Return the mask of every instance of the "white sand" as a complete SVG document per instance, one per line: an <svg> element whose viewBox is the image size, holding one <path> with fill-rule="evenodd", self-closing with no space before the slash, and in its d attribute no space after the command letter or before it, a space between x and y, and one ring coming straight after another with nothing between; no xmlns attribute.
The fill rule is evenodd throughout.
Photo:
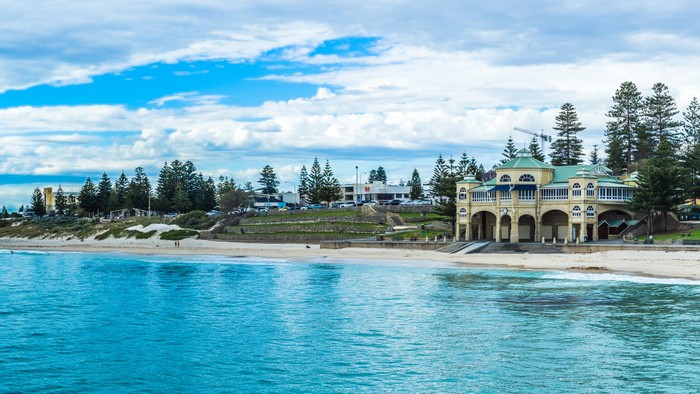
<svg viewBox="0 0 700 394"><path fill-rule="evenodd" d="M90 238L83 241L72 239L31 240L16 238L0 238L0 249L26 250L33 249L64 251L105 252L120 252L142 254L253 256L301 261L316 260L320 258L334 258L368 262L375 260L391 261L402 264L430 266L467 266L472 265L505 267L519 269L533 269L562 270L577 267L604 267L610 271L657 276L700 279L700 253L683 251L613 251L585 254L451 254L429 251L370 248L320 249L319 245L288 244L236 243L187 239L180 241L180 247L176 247L174 241L165 241L154 238L145 240L111 238L101 241Z"/></svg>

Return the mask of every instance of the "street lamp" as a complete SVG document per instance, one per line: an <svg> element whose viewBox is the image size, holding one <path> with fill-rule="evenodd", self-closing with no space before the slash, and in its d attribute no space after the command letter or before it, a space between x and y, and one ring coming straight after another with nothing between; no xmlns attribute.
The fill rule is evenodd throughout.
<svg viewBox="0 0 700 394"><path fill-rule="evenodd" d="M355 166L356 171L356 175L355 184L353 188L353 202L356 203L358 202L357 194L357 190L359 186L358 167L359 166Z"/></svg>

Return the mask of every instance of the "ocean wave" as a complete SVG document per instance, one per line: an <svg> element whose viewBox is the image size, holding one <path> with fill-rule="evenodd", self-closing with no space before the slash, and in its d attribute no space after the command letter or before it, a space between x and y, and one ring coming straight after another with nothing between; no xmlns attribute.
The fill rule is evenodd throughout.
<svg viewBox="0 0 700 394"><path fill-rule="evenodd" d="M198 263L221 264L249 264L262 265L266 264L275 265L290 263L288 259L258 257L254 256L232 256L210 255L185 255L181 256L173 255L164 255L160 256L155 256L139 257L138 260L149 263L158 263L158 264L175 262L180 263Z"/></svg>
<svg viewBox="0 0 700 394"><path fill-rule="evenodd" d="M567 272L546 274L542 278L564 280L587 281L595 281L600 282L604 281L621 282L630 282L644 284L682 285L691 285L696 286L700 285L700 281L696 280L680 278L664 278L612 273L589 273Z"/></svg>
<svg viewBox="0 0 700 394"><path fill-rule="evenodd" d="M53 253L49 251L24 250L20 250L8 249L6 250L0 250L0 254L9 254L30 255L47 255Z"/></svg>

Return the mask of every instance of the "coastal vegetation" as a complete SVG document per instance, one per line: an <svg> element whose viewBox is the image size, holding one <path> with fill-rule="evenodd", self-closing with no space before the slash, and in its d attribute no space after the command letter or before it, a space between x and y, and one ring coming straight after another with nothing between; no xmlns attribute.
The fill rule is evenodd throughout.
<svg viewBox="0 0 700 394"><path fill-rule="evenodd" d="M311 243L330 240L368 238L389 232L393 239L411 239L438 236L450 231L449 218L431 212L429 205L403 210L393 207L394 212L363 211L360 207L337 209L286 211L224 215L214 218L201 211L193 211L171 220L165 220L159 217L136 217L111 221L70 216L58 216L39 218L12 218L0 220L0 237L10 237L34 239L82 239L93 237L97 240L105 240L109 238L124 238L147 239L155 237L164 240L180 240L191 237L246 242L288 242ZM175 224L175 229L157 231L148 227L162 227ZM402 231L394 231L396 225L410 228Z"/></svg>

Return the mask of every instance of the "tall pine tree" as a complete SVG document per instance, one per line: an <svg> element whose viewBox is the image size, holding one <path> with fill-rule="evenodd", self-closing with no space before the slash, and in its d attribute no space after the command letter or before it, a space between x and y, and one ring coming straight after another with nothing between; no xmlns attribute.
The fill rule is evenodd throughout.
<svg viewBox="0 0 700 394"><path fill-rule="evenodd" d="M533 158L534 158L542 162L546 160L545 156L537 140L537 137L533 136L529 145L528 148Z"/></svg>
<svg viewBox="0 0 700 394"><path fill-rule="evenodd" d="M129 184L129 192L127 196L127 208L149 209L150 205L151 187L150 182L143 168L138 166L134 171L134 175Z"/></svg>
<svg viewBox="0 0 700 394"><path fill-rule="evenodd" d="M683 115L684 120L683 123L683 150L692 150L694 146L700 144L700 103L696 97L693 98Z"/></svg>
<svg viewBox="0 0 700 394"><path fill-rule="evenodd" d="M110 179L106 173L103 173L98 186L97 197L98 209L103 215L107 212L109 212L109 201L112 190L112 184Z"/></svg>
<svg viewBox="0 0 700 394"><path fill-rule="evenodd" d="M641 93L633 82L628 81L622 83L612 98L614 104L606 114L610 120L606 123L605 138L607 159L605 164L616 173L621 173L623 168L631 168L632 162L637 160L637 154L639 135L644 133L644 126L642 121L643 109L643 101Z"/></svg>
<svg viewBox="0 0 700 394"><path fill-rule="evenodd" d="M300 171L299 182L297 191L299 195L302 199L305 199L309 189L309 176L306 168L303 164L302 167Z"/></svg>
<svg viewBox="0 0 700 394"><path fill-rule="evenodd" d="M123 170L114 185L114 189L116 196L116 208L125 208L126 204L126 200L129 190L129 181Z"/></svg>
<svg viewBox="0 0 700 394"><path fill-rule="evenodd" d="M580 123L574 106L570 103L565 103L560 107L560 112L555 119L555 126L552 128L557 131L558 138L551 144L552 153L550 153L551 160L551 164L556 166L565 165L575 165L583 163L583 141L576 134L586 129Z"/></svg>
<svg viewBox="0 0 700 394"><path fill-rule="evenodd" d="M454 161L452 158L446 162L440 154L436 161L432 177L429 183L431 190L431 194L438 199L438 203L435 208L435 212L450 219L453 225L456 219L456 185L459 175L455 170Z"/></svg>
<svg viewBox="0 0 700 394"><path fill-rule="evenodd" d="M322 201L333 202L331 201L336 201L342 198L342 189L338 180L334 175L328 160L326 161L322 175L322 184L321 193Z"/></svg>
<svg viewBox="0 0 700 394"><path fill-rule="evenodd" d="M258 183L262 186L261 191L262 194L274 194L278 192L277 188L280 183L274 171L273 167L269 165L265 165L260 173L260 177Z"/></svg>
<svg viewBox="0 0 700 394"><path fill-rule="evenodd" d="M679 149L680 145L680 140L678 130L682 123L674 118L679 113L674 98L670 95L668 87L662 83L655 83L652 88L652 95L644 99L645 113L645 124L649 139L644 145L648 147L644 158L653 156L654 147L658 147L661 142L668 142L672 149Z"/></svg>
<svg viewBox="0 0 700 394"><path fill-rule="evenodd" d="M635 211L648 214L648 233L651 234L654 215L661 214L662 231L667 231L667 215L683 202L686 196L685 192L688 176L679 163L673 148L667 140L662 140L657 149L654 157L648 160L639 172L638 184L630 208Z"/></svg>
<svg viewBox="0 0 700 394"><path fill-rule="evenodd" d="M502 154L504 157L504 159L501 159L500 164L504 164L512 159L516 157L517 149L512 138L512 136L509 136L506 146L503 151Z"/></svg>
<svg viewBox="0 0 700 394"><path fill-rule="evenodd" d="M317 158L315 158L311 168L308 179L308 194L307 202L311 204L316 204L320 203L324 201L322 197L323 181L323 176L321 168Z"/></svg>
<svg viewBox="0 0 700 394"><path fill-rule="evenodd" d="M420 199L423 195L423 189L421 179L417 169L414 168L410 181L408 182L410 199L415 200Z"/></svg>
<svg viewBox="0 0 700 394"><path fill-rule="evenodd" d="M43 194L39 188L35 188L35 189L32 195L31 202L31 208L35 216L43 217L47 213L46 210L45 200L44 199Z"/></svg>
<svg viewBox="0 0 700 394"><path fill-rule="evenodd" d="M54 196L56 213L61 216L66 214L67 208L67 200L61 185L59 185L58 189Z"/></svg>
<svg viewBox="0 0 700 394"><path fill-rule="evenodd" d="M697 204L697 198L700 197L700 104L695 96L683 114L684 119L683 128L682 160L683 165L687 172L689 177L688 191L693 199L693 205Z"/></svg>
<svg viewBox="0 0 700 394"><path fill-rule="evenodd" d="M79 206L86 214L91 215L95 214L99 208L98 194L98 190L93 181L89 176L79 192L78 196Z"/></svg>
<svg viewBox="0 0 700 394"><path fill-rule="evenodd" d="M599 156L598 151L598 146L594 145L589 158L590 164L595 165L600 165L602 161Z"/></svg>

